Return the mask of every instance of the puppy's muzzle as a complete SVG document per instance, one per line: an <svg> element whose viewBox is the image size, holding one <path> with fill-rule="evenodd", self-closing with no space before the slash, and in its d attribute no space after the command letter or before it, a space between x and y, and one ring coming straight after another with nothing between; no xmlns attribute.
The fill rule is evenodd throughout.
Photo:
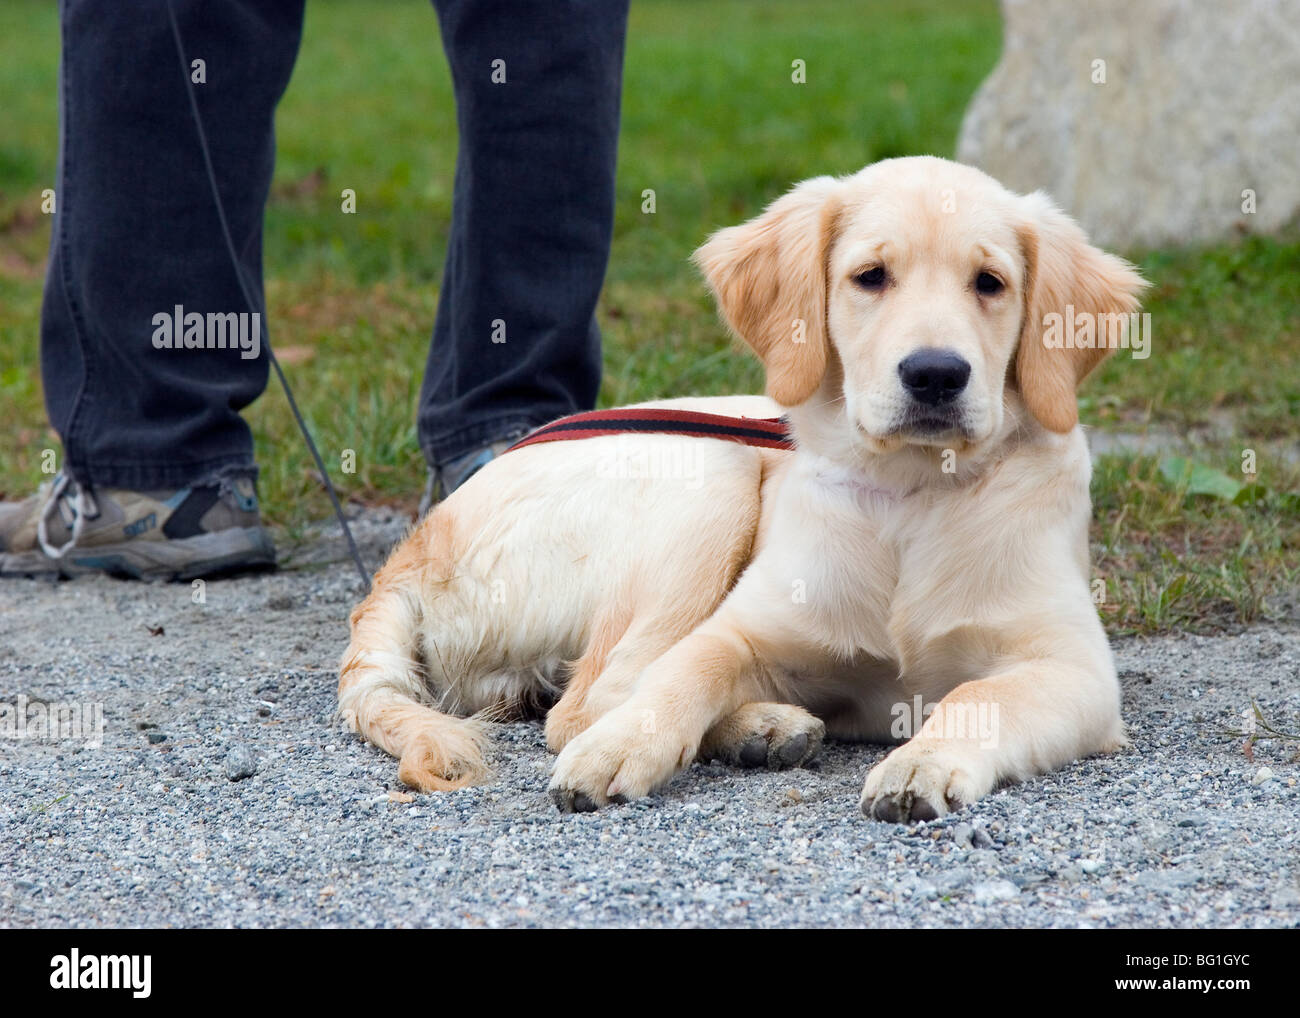
<svg viewBox="0 0 1300 1018"><path fill-rule="evenodd" d="M970 437L961 398L966 389L971 373L971 364L953 351L934 348L924 348L908 355L898 365L899 376L907 401L891 434L909 435L926 442L954 434Z"/></svg>

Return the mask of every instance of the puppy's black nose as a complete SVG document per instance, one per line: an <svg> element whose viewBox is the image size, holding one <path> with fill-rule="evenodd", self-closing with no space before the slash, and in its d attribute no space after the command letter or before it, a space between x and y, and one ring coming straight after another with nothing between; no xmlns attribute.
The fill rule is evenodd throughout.
<svg viewBox="0 0 1300 1018"><path fill-rule="evenodd" d="M902 383L914 399L923 404L937 406L950 402L956 398L966 386L971 372L970 364L962 357L951 351L933 348L927 348L912 353L901 361L898 369Z"/></svg>

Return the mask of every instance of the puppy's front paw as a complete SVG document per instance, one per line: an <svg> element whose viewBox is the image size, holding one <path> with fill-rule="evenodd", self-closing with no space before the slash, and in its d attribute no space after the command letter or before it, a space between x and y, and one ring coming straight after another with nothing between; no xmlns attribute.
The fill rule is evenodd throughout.
<svg viewBox="0 0 1300 1018"><path fill-rule="evenodd" d="M894 750L870 771L866 779L860 802L861 811L869 818L890 822L918 822L937 818L970 805L993 788L993 776L987 763L971 753L940 743L915 739Z"/></svg>
<svg viewBox="0 0 1300 1018"><path fill-rule="evenodd" d="M660 730L639 711L624 707L610 712L569 742L557 759L549 789L551 798L562 812L589 812L609 803L643 797L667 781L692 758L694 750L673 733Z"/></svg>

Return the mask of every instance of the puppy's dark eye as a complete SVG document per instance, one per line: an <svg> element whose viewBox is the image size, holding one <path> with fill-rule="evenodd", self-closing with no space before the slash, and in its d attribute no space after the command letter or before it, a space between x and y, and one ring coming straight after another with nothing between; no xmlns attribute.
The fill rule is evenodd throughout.
<svg viewBox="0 0 1300 1018"><path fill-rule="evenodd" d="M863 289L870 290L881 290L887 282L887 274L883 266L876 266L872 268L859 273L854 278L854 282Z"/></svg>
<svg viewBox="0 0 1300 1018"><path fill-rule="evenodd" d="M1004 289L1004 285L1000 279L988 272L980 272L976 278L975 283L975 288L979 294L987 296L998 294Z"/></svg>

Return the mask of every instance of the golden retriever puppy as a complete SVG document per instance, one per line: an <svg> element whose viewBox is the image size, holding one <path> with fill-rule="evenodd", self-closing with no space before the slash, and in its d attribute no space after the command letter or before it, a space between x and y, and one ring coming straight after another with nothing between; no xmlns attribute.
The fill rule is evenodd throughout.
<svg viewBox="0 0 1300 1018"><path fill-rule="evenodd" d="M585 810L650 793L697 757L780 767L806 763L824 737L902 743L867 774L860 808L891 822L932 818L974 802L993 788L1123 744L1117 675L1088 587L1089 455L1077 419L1075 387L1116 345L1145 285L1130 265L1089 245L1081 230L1043 195L1016 196L976 169L929 157L886 160L847 177L803 182L748 224L719 231L695 255L730 327L766 364L768 395L657 403L751 418L787 414L797 448L792 452L672 435L620 435L529 446L496 459L424 520L377 575L373 591L352 615L352 639L341 664L338 707L349 726L399 759L400 780L423 790L455 788L483 777L484 718L551 703L545 733L557 757L550 792L562 810Z"/></svg>

